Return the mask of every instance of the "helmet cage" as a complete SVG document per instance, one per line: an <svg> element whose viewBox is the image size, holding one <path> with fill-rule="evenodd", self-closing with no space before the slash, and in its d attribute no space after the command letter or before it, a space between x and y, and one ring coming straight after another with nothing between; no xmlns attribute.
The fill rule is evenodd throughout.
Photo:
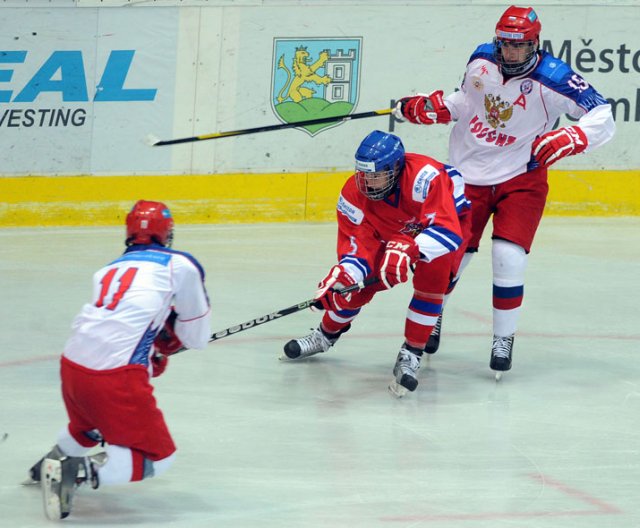
<svg viewBox="0 0 640 528"><path fill-rule="evenodd" d="M496 61L499 65L503 73L507 75L519 75L528 71L535 61L535 56L539 48L538 41L515 41L494 37L494 56ZM521 49L526 47L526 52L523 59L517 62L508 62L504 59L503 48L505 45Z"/></svg>
<svg viewBox="0 0 640 528"><path fill-rule="evenodd" d="M375 201L383 200L392 193L397 183L399 172L399 162L396 162L394 168L385 170L373 171L366 171L360 170L356 171L355 177L358 190L369 199Z"/></svg>
<svg viewBox="0 0 640 528"><path fill-rule="evenodd" d="M401 140L398 136L377 130L375 130L362 141L355 154L355 178L358 190L369 199L375 201L382 200L393 193L404 165L405 154L404 147Z"/></svg>

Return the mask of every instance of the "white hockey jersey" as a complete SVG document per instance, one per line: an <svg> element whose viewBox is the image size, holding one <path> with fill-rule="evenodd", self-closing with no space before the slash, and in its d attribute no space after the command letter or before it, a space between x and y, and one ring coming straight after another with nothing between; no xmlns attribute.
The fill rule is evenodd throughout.
<svg viewBox="0 0 640 528"><path fill-rule="evenodd" d="M209 301L204 284L204 271L196 259L187 253L175 251L159 245L139 245L129 247L122 256L96 272L93 278L93 295L91 303L85 304L74 320L72 326L72 334L65 345L63 355L75 363L93 370L106 370L133 364L138 364L149 368L152 343L173 306L178 315L174 331L187 348L205 348L211 335Z"/></svg>
<svg viewBox="0 0 640 528"><path fill-rule="evenodd" d="M531 154L532 144L537 137L551 130L559 117L565 114L580 120L575 124L583 130L588 140L586 152L605 143L614 136L615 127L610 104L591 86L565 63L544 51L540 51L536 67L524 76L509 79L505 82L493 54L493 43L480 45L469 59L461 89L446 97L445 102L455 122L450 138L449 160L462 174L466 183L478 185L491 185L503 182L536 167Z"/></svg>

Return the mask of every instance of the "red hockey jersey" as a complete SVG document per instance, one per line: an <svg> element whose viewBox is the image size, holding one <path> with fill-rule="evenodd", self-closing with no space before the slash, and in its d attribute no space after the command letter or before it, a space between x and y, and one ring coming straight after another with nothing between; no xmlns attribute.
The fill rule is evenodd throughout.
<svg viewBox="0 0 640 528"><path fill-rule="evenodd" d="M389 240L406 237L414 238L419 247L422 260L429 262L436 258L458 249L462 241L461 230L458 215L469 208L469 203L464 196L464 189L461 176L457 170L426 156L408 152L405 157L405 165L394 193L383 200L375 201L368 199L358 190L354 175L349 178L342 189L337 207L338 231L337 251L340 262L357 281L361 281L375 269L377 260L383 253L386 244Z"/></svg>

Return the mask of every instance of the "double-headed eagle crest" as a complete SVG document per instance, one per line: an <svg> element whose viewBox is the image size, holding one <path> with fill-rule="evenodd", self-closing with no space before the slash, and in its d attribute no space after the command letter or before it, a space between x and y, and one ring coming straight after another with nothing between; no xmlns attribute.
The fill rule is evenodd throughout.
<svg viewBox="0 0 640 528"><path fill-rule="evenodd" d="M498 127L503 128L505 127L504 122L509 120L512 116L513 112L513 108L508 101L502 101L500 96L495 97L490 94L485 94L485 103L486 119L488 123L492 128L497 129Z"/></svg>

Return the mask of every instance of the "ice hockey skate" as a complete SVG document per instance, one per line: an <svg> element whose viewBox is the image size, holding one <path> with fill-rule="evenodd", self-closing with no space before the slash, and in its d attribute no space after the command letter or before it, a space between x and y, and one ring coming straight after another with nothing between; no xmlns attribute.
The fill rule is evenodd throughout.
<svg viewBox="0 0 640 528"><path fill-rule="evenodd" d="M21 484L25 486L39 486L41 483L41 471L42 463L44 460L44 456L34 464L28 471L28 477ZM98 467L106 463L107 457L106 452L100 452L88 457L90 462L91 463Z"/></svg>
<svg viewBox="0 0 640 528"><path fill-rule="evenodd" d="M28 475L27 479L22 482L22 485L29 486L40 485L41 479L41 470L42 462L44 461L44 457L43 457L31 467L28 471Z"/></svg>
<svg viewBox="0 0 640 528"><path fill-rule="evenodd" d="M98 480L97 473L88 458L82 457L70 457L65 455L57 445L43 459L40 470L41 483L45 514L51 520L65 519L71 513L73 497L78 486L88 481L95 490L98 486Z"/></svg>
<svg viewBox="0 0 640 528"><path fill-rule="evenodd" d="M300 338L289 341L284 347L283 353L280 357L281 360L294 360L306 358L316 354L325 352L338 341L339 335L331 337L318 327L312 330L311 334Z"/></svg>
<svg viewBox="0 0 640 528"><path fill-rule="evenodd" d="M490 368L496 372L495 376L497 382L501 379L503 372L510 370L512 365L512 352L513 350L514 334L505 337L493 336L492 350L491 353Z"/></svg>
<svg viewBox="0 0 640 528"><path fill-rule="evenodd" d="M393 369L393 373L395 377L390 384L388 388L393 395L399 398L403 397L408 391L414 392L418 384L417 375L420 365L421 351L410 346L405 343L399 351L395 365Z"/></svg>
<svg viewBox="0 0 640 528"><path fill-rule="evenodd" d="M432 354L436 353L439 347L442 321L442 314L440 314L429 338L424 350L428 354Z"/></svg>

